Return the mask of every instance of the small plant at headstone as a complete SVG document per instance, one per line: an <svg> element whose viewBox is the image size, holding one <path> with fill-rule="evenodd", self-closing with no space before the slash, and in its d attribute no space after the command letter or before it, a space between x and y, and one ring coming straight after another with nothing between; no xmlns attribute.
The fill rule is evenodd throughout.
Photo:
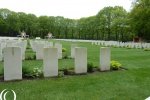
<svg viewBox="0 0 150 100"><path fill-rule="evenodd" d="M33 71L32 74L34 78L42 77L43 75L43 74L42 70L36 67L32 69L34 70Z"/></svg>
<svg viewBox="0 0 150 100"><path fill-rule="evenodd" d="M131 48L128 44L126 47L127 49L131 49Z"/></svg>
<svg viewBox="0 0 150 100"><path fill-rule="evenodd" d="M25 57L25 60L32 60L32 57L29 55Z"/></svg>
<svg viewBox="0 0 150 100"><path fill-rule="evenodd" d="M26 49L31 49L30 45L29 47L28 45Z"/></svg>
<svg viewBox="0 0 150 100"><path fill-rule="evenodd" d="M117 48L119 47L114 45L114 46L112 47Z"/></svg>
<svg viewBox="0 0 150 100"><path fill-rule="evenodd" d="M28 55L26 55L25 58L25 60L35 60L36 59L36 55L34 54L30 55L32 54Z"/></svg>
<svg viewBox="0 0 150 100"><path fill-rule="evenodd" d="M66 48L62 48L62 52L66 52L68 50Z"/></svg>
<svg viewBox="0 0 150 100"><path fill-rule="evenodd" d="M2 67L2 70L0 72L0 76L3 76L4 74L4 67Z"/></svg>
<svg viewBox="0 0 150 100"><path fill-rule="evenodd" d="M31 49L30 42L31 41L27 40L27 49Z"/></svg>
<svg viewBox="0 0 150 100"><path fill-rule="evenodd" d="M64 72L63 71L59 71L58 73L58 77L63 77L64 76Z"/></svg>
<svg viewBox="0 0 150 100"><path fill-rule="evenodd" d="M111 61L111 65L110 65L112 70L118 70L122 65L117 61L113 61L115 60Z"/></svg>
<svg viewBox="0 0 150 100"><path fill-rule="evenodd" d="M33 56L33 60L36 60L36 55L34 54Z"/></svg>
<svg viewBox="0 0 150 100"><path fill-rule="evenodd" d="M38 78L43 77L43 72L41 71L42 70L36 67L32 69L34 70L31 70L27 67L23 67L22 69L23 77L28 78Z"/></svg>
<svg viewBox="0 0 150 100"><path fill-rule="evenodd" d="M28 69L30 68L23 66L22 69L22 76L26 78L32 78L32 73L31 72L33 71Z"/></svg>
<svg viewBox="0 0 150 100"><path fill-rule="evenodd" d="M149 48L145 48L144 51L150 51L150 49Z"/></svg>
<svg viewBox="0 0 150 100"><path fill-rule="evenodd" d="M68 69L63 69L64 75L68 75L69 73Z"/></svg>
<svg viewBox="0 0 150 100"><path fill-rule="evenodd" d="M89 72L93 72L94 65L92 64L94 63L88 63L87 66L87 71Z"/></svg>
<svg viewBox="0 0 150 100"><path fill-rule="evenodd" d="M63 59L68 59L69 58L67 54L66 53L63 57Z"/></svg>
<svg viewBox="0 0 150 100"><path fill-rule="evenodd" d="M62 68L64 69L61 69L61 73L62 71L64 75L74 75L75 73L74 72L74 68L68 68L70 69L66 68Z"/></svg>

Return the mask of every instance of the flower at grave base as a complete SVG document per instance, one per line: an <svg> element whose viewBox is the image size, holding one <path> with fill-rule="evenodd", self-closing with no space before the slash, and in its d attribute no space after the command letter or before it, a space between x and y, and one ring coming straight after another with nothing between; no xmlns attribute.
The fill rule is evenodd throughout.
<svg viewBox="0 0 150 100"><path fill-rule="evenodd" d="M118 70L122 65L117 61L112 60L110 65L111 67L111 69L116 70Z"/></svg>
<svg viewBox="0 0 150 100"><path fill-rule="evenodd" d="M32 73L34 77L40 77L42 75L42 71L38 68L36 67L34 68L33 69L33 73Z"/></svg>

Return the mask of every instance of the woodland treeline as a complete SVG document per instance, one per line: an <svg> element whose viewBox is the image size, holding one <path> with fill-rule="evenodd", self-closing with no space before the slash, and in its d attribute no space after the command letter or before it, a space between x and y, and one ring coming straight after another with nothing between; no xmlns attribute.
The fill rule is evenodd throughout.
<svg viewBox="0 0 150 100"><path fill-rule="evenodd" d="M15 36L19 35L22 31L26 31L26 34L30 35L30 38L39 37L43 38L49 33L47 32L51 32L55 38L77 39L85 39L106 40L127 41L131 40L135 37L139 37L143 39L144 40L149 41L150 39L150 0L137 0L133 2L131 11L127 12L124 8L119 6L111 7L106 7L101 10L94 16L87 17L78 19L73 19L65 18L61 16L53 17L55 16L43 16L37 17L36 15L32 14L27 14L23 12L15 12L11 11L8 9L0 9L0 36Z"/></svg>

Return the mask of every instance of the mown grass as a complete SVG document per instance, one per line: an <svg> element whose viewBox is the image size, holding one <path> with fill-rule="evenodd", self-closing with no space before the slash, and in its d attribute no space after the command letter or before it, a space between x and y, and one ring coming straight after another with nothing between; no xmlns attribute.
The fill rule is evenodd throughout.
<svg viewBox="0 0 150 100"><path fill-rule="evenodd" d="M128 69L129 70L120 71L102 72L98 72L90 74L84 75L69 76L58 78L34 79L36 80L27 80L12 82L0 82L0 91L1 91L6 88L8 89L12 89L16 92L17 96L17 100L143 100L149 96L150 96L150 51L145 51L141 49L136 49L116 48L111 48L111 59L119 61L123 66L123 67ZM87 47L88 51L88 62L92 62L95 66L99 66L99 52L100 46L92 45L90 44L92 43L76 43L80 46L82 46ZM41 68L43 64L44 63L40 60L37 61L33 60L25 60L27 61L23 61L23 66L30 68L38 67ZM63 60L59 60L59 69L66 68L73 68L74 66L74 60L72 59L61 59ZM62 46L67 49L67 53L70 57L70 48L71 42L53 41L54 42L60 42L64 45ZM27 51L26 55L34 55L34 54L29 48L29 51ZM0 68L1 70L3 66L3 62L0 62Z"/></svg>

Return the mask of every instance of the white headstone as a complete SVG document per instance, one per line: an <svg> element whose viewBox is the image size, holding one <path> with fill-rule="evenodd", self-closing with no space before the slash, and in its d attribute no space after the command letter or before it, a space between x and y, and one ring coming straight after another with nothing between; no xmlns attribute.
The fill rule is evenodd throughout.
<svg viewBox="0 0 150 100"><path fill-rule="evenodd" d="M19 46L21 48L22 56L22 60L26 59L25 58L25 53L27 45L27 41L23 41L16 43L16 46Z"/></svg>
<svg viewBox="0 0 150 100"><path fill-rule="evenodd" d="M75 73L79 74L82 73L87 73L87 48L80 47L76 47L75 50Z"/></svg>
<svg viewBox="0 0 150 100"><path fill-rule="evenodd" d="M4 60L3 59L3 50L6 46L6 42L1 42L0 45L0 61Z"/></svg>
<svg viewBox="0 0 150 100"><path fill-rule="evenodd" d="M34 38L38 40L42 38L39 37Z"/></svg>
<svg viewBox="0 0 150 100"><path fill-rule="evenodd" d="M6 43L6 47L14 47L16 43L16 41L8 40Z"/></svg>
<svg viewBox="0 0 150 100"><path fill-rule="evenodd" d="M17 47L6 47L8 48L4 48L4 80L8 81L9 80L18 80L22 79L22 61L21 48Z"/></svg>
<svg viewBox="0 0 150 100"><path fill-rule="evenodd" d="M58 58L61 59L62 59L62 44L58 43L55 43L55 46L58 50Z"/></svg>
<svg viewBox="0 0 150 100"><path fill-rule="evenodd" d="M110 48L108 47L101 47L100 52L100 70L103 71L110 70L110 58L111 60L110 55Z"/></svg>
<svg viewBox="0 0 150 100"><path fill-rule="evenodd" d="M44 44L40 43L38 44L36 44L36 59L39 60L43 59L43 54Z"/></svg>
<svg viewBox="0 0 150 100"><path fill-rule="evenodd" d="M3 59L2 50L1 42L0 44L0 61L4 60Z"/></svg>
<svg viewBox="0 0 150 100"><path fill-rule="evenodd" d="M43 61L44 67L43 69L44 77L58 76L58 56L57 58L58 53L58 49L56 48L44 48L44 57Z"/></svg>
<svg viewBox="0 0 150 100"><path fill-rule="evenodd" d="M36 46L37 42L32 40L30 40L30 45L33 51L36 52Z"/></svg>
<svg viewBox="0 0 150 100"><path fill-rule="evenodd" d="M53 47L53 42L48 42L48 40L45 44L45 48Z"/></svg>
<svg viewBox="0 0 150 100"><path fill-rule="evenodd" d="M75 47L77 47L77 44L72 44L71 47L71 58L74 58L75 54Z"/></svg>

